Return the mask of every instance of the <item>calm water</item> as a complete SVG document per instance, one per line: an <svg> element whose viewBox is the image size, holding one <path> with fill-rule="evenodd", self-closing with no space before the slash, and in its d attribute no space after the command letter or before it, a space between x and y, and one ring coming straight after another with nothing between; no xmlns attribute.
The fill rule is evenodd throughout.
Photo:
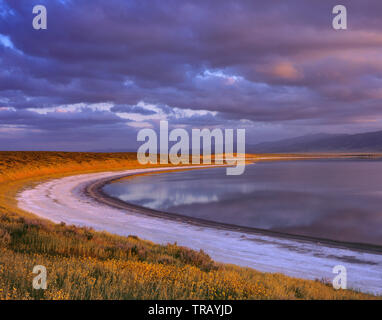
<svg viewBox="0 0 382 320"><path fill-rule="evenodd" d="M105 192L124 201L154 209L238 225L345 241L371 243L382 245L382 162L362 160L327 160L319 161L267 162L247 166L244 174L240 176L226 176L224 168L217 168L141 176L121 181L105 186Z"/></svg>

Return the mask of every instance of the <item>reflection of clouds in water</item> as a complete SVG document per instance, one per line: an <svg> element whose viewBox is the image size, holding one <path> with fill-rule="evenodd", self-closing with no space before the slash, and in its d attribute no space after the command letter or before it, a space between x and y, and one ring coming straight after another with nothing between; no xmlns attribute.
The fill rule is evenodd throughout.
<svg viewBox="0 0 382 320"><path fill-rule="evenodd" d="M177 193L170 193L169 190L162 190L161 192L163 196L155 199L143 199L143 201L140 201L142 206L146 206L146 207L154 209L158 208L165 209L176 206L181 205L204 204L216 202L220 199L215 195L197 195ZM119 198L126 202L133 201L128 195L123 195Z"/></svg>
<svg viewBox="0 0 382 320"><path fill-rule="evenodd" d="M173 208L184 205L189 206L199 204L207 204L221 201L231 197L231 195L241 195L249 194L260 187L250 183L237 183L233 182L228 185L219 179L207 179L211 176L210 172L201 170L199 171L188 171L189 175L185 174L187 172L174 172L169 174L165 174L148 176L141 176L136 178L118 182L113 184L107 185L104 190L108 193L124 201L154 209L163 210L171 209L174 212ZM211 170L213 174L212 178L216 177L214 170ZM222 174L225 176L225 170Z"/></svg>
<svg viewBox="0 0 382 320"><path fill-rule="evenodd" d="M154 185L136 185L133 187L121 187L118 194L114 193L113 194L123 201L141 205L150 208L163 210L175 206L182 205L203 204L220 201L217 194L199 194L185 193L179 189L174 191L174 190L164 187L159 188Z"/></svg>
<svg viewBox="0 0 382 320"><path fill-rule="evenodd" d="M306 161L294 162L263 163L247 167L245 174L240 176L225 176L225 168L166 173L158 175L140 177L106 186L106 192L124 201L160 210L221 222L245 226L334 239L345 241L382 243L382 217L381 213L382 203L381 193L382 179L382 162L356 161Z"/></svg>
<svg viewBox="0 0 382 320"><path fill-rule="evenodd" d="M331 200L326 197L319 195L299 192L276 190L271 191L267 190L258 190L244 195L240 193L231 194L217 203L209 203L201 205L191 205L183 204L170 207L171 212L180 212L187 215L228 223L233 223L245 226L267 229L272 229L280 227L306 226L312 224L317 220L323 217L327 211L321 204Z"/></svg>

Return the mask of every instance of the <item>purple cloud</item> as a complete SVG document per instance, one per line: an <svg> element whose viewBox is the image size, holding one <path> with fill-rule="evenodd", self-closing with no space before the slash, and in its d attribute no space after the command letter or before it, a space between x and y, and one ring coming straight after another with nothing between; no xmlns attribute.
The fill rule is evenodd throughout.
<svg viewBox="0 0 382 320"><path fill-rule="evenodd" d="M219 125L242 126L243 118L253 125L253 140L263 140L314 131L346 132L375 130L381 123L380 103L382 96L382 65L380 57L382 46L382 22L380 18L382 2L369 0L363 1L345 0L349 16L349 31L334 31L331 26L333 1L327 0L311 3L302 0L280 1L206 1L146 0L132 1L118 0L38 1L48 8L48 29L37 31L32 28L32 3L28 0L1 0L0 8L0 109L0 126L12 126L21 130L35 130L56 132L57 138L68 127L81 131L81 141L92 140L97 127L118 128L130 136L136 133L128 124L134 121L154 123L161 117L190 126ZM76 104L109 104L109 108L99 111L84 108L64 114L54 111L61 107ZM185 116L181 119L170 116L175 109L208 110L214 114ZM119 113L136 114L143 116L137 120L125 119ZM158 112L142 107L141 103L158 106ZM53 111L36 113L37 109ZM78 137L71 142L78 143Z"/></svg>

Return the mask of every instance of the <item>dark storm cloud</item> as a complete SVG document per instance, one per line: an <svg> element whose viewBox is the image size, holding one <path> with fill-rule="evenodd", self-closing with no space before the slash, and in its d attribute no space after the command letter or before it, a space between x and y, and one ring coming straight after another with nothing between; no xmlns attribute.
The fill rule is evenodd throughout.
<svg viewBox="0 0 382 320"><path fill-rule="evenodd" d="M0 125L12 125L25 126L37 129L55 130L60 129L65 129L69 130L78 128L79 127L86 127L100 125L108 125L121 123L125 122L123 120L112 113L108 112L90 110L86 108L82 108L80 112L61 112L63 111L48 112L45 114L40 114L33 111L23 110L0 110Z"/></svg>
<svg viewBox="0 0 382 320"><path fill-rule="evenodd" d="M375 0L349 0L341 2L348 8L348 31L336 31L331 28L332 10L337 1L326 0L311 2L301 0L277 1L227 0L223 1L151 0L128 1L124 0L92 0L60 1L0 0L0 34L9 38L8 46L0 43L0 107L15 108L18 112L0 115L0 123L8 125L20 125L47 130L73 123L75 127L97 125L123 125L123 120L113 113L137 113L144 116L155 115L156 112L136 105L141 101L161 106L164 113L171 114L171 108L218 111L216 115L205 115L199 124L208 118L213 122L247 119L257 122L279 124L296 122L300 125L345 125L381 116L382 61L380 57L382 46L382 21L380 17L382 2ZM83 109L64 115L45 114L39 115L29 109L49 108L76 103L110 103L113 107L100 113ZM32 28L32 7L36 4L45 4L48 12L48 29L37 31ZM198 125L197 115L179 122Z"/></svg>
<svg viewBox="0 0 382 320"><path fill-rule="evenodd" d="M127 126L122 119L109 112L96 111L82 108L80 112L49 112L45 114L39 114L35 112L26 110L12 110L0 109L0 146L1 150L63 150L86 151L112 150L125 151L133 151L136 146L136 129Z"/></svg>

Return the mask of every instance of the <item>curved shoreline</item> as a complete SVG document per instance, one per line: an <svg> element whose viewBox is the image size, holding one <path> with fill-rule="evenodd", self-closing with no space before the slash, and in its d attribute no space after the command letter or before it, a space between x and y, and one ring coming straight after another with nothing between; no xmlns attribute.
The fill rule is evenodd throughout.
<svg viewBox="0 0 382 320"><path fill-rule="evenodd" d="M137 212L130 208L116 208L86 195L86 190L89 185L96 185L125 176L143 173L182 169L189 169L185 167L169 167L171 168L135 169L114 172L108 172L85 174L56 179L41 183L33 188L24 190L17 197L19 207L24 210L57 223L63 222L74 225L91 227L98 231L105 231L123 236L132 235L161 244L174 243L196 250L202 249L216 261L225 263L229 263L252 268L262 272L275 272L298 278L311 279L325 279L330 283L334 276L332 272L333 267L337 265L343 265L347 267L348 281L348 287L362 291L382 295L382 255L378 253L366 252L355 249L334 246L326 244L260 233L248 233L238 229L234 230L187 223L181 219L163 219L163 217L145 215Z"/></svg>
<svg viewBox="0 0 382 320"><path fill-rule="evenodd" d="M325 238L321 238L275 231L251 227L247 227L204 219L187 216L180 214L156 210L129 203L107 194L102 190L105 185L112 183L122 178L140 175L138 174L131 174L124 176L120 176L112 178L104 178L87 185L84 191L86 195L101 203L131 212L142 214L147 216L175 221L179 221L200 227L207 227L230 231L259 235L263 235L294 240L311 242L317 244L323 244L331 247L358 250L362 252L369 252L382 254L382 246L371 244L339 241Z"/></svg>

